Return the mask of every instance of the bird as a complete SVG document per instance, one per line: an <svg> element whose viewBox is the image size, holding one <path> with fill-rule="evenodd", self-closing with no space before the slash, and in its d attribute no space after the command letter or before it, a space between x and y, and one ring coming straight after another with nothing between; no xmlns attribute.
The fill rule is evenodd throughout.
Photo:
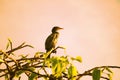
<svg viewBox="0 0 120 80"><path fill-rule="evenodd" d="M58 26L54 26L51 31L52 32L47 38L45 42L45 45L46 53L53 49L55 49L50 53L56 53L56 52L55 48L58 41L59 33L58 31L62 29L64 29ZM49 54L47 58L50 58L50 54Z"/></svg>

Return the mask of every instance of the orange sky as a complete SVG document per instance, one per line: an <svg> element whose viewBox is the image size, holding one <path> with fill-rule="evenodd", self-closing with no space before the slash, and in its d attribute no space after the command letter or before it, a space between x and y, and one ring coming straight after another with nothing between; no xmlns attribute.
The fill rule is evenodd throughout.
<svg viewBox="0 0 120 80"><path fill-rule="evenodd" d="M20 44L25 41L29 44L35 46L35 49L30 49L28 48L26 49L30 51L23 51L29 53L29 52L44 51L44 43L47 36L51 33L50 31L52 27L56 25L64 28L64 30L59 32L61 33L58 45L66 46L67 50L67 53L72 56L81 55L83 59L83 63L82 64L81 63L79 68L83 70L83 71L92 67L103 65L116 65L120 66L120 21L120 1L118 0L0 0L0 49L4 49L6 45L5 45L7 42L7 38L11 38L14 42L15 46L19 45ZM118 72L117 69L115 74L114 75L114 79L112 80L119 80L120 78L120 69ZM62 49L58 51L62 52Z"/></svg>

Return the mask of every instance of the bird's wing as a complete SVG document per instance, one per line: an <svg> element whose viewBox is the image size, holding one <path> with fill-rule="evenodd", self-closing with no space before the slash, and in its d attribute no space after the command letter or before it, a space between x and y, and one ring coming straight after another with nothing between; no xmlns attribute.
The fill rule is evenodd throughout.
<svg viewBox="0 0 120 80"><path fill-rule="evenodd" d="M49 36L48 37L46 40L45 45L45 49L48 51L52 49L53 48L55 48L56 44L58 39L59 33L54 33Z"/></svg>

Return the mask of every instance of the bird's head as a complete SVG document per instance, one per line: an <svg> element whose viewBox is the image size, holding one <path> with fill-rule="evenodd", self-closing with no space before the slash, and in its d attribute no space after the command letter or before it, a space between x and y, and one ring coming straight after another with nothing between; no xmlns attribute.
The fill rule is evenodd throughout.
<svg viewBox="0 0 120 80"><path fill-rule="evenodd" d="M52 33L57 32L59 30L64 29L59 27L59 26L54 26L52 29Z"/></svg>

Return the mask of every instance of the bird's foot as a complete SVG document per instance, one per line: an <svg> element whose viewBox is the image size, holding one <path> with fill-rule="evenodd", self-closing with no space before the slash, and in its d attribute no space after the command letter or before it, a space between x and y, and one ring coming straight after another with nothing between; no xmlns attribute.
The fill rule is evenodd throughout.
<svg viewBox="0 0 120 80"><path fill-rule="evenodd" d="M55 50L53 50L52 53L57 53L57 51Z"/></svg>

